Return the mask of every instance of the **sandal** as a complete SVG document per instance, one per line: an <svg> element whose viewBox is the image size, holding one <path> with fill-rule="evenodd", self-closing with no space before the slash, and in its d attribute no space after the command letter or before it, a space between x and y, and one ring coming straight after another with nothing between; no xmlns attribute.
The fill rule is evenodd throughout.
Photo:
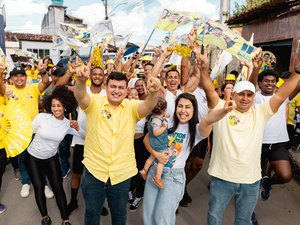
<svg viewBox="0 0 300 225"><path fill-rule="evenodd" d="M159 179L154 176L152 179L152 180L155 184L157 186L162 189L166 188L165 187L164 182L163 183L162 179Z"/></svg>

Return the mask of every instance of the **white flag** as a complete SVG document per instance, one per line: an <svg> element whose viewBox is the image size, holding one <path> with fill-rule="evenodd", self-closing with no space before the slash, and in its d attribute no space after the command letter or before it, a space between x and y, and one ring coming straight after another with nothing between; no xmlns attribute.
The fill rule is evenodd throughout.
<svg viewBox="0 0 300 225"><path fill-rule="evenodd" d="M91 39L91 45L94 45L98 43L107 43L113 36L113 28L112 21L110 20L106 20L96 23L91 29L90 37Z"/></svg>

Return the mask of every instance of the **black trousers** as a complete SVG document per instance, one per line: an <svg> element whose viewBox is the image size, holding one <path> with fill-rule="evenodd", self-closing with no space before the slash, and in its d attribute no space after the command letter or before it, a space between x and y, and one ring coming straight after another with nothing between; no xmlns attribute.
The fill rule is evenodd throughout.
<svg viewBox="0 0 300 225"><path fill-rule="evenodd" d="M61 214L61 218L64 220L68 220L67 203L66 196L63 187L63 180L62 176L60 163L58 154L48 159L39 159L33 156L26 152L25 159L25 164L30 178L34 188L36 202L42 216L43 217L48 215L46 203L46 198L44 193L45 181L45 175L48 179L55 196L57 205L59 209Z"/></svg>
<svg viewBox="0 0 300 225"><path fill-rule="evenodd" d="M0 149L0 189L1 191L2 180L3 174L4 174L7 162L6 152L4 148Z"/></svg>

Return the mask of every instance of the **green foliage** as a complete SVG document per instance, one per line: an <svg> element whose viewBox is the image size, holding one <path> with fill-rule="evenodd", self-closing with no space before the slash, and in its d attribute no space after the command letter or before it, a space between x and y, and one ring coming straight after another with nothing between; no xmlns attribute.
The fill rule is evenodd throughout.
<svg viewBox="0 0 300 225"><path fill-rule="evenodd" d="M245 3L240 5L238 2L234 2L233 17L239 16L240 15L246 12L251 10L252 9L261 5L268 2L271 2L271 0L246 0L246 2Z"/></svg>

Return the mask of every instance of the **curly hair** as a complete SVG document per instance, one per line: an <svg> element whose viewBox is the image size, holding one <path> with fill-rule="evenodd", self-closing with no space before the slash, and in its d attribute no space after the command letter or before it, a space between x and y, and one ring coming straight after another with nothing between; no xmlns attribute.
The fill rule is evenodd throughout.
<svg viewBox="0 0 300 225"><path fill-rule="evenodd" d="M76 100L72 91L68 90L69 89L65 86L61 85L56 87L55 88L50 95L44 97L42 101L43 101L43 105L45 110L47 113L51 113L51 110L52 100L55 99L62 103L66 111L65 112L65 116L66 116L70 113L74 112L78 104Z"/></svg>
<svg viewBox="0 0 300 225"><path fill-rule="evenodd" d="M276 82L278 82L279 78L279 75L277 71L273 70L264 70L266 71L262 71L258 76L258 77L257 81L260 82L263 80L265 76L274 76L276 78Z"/></svg>

